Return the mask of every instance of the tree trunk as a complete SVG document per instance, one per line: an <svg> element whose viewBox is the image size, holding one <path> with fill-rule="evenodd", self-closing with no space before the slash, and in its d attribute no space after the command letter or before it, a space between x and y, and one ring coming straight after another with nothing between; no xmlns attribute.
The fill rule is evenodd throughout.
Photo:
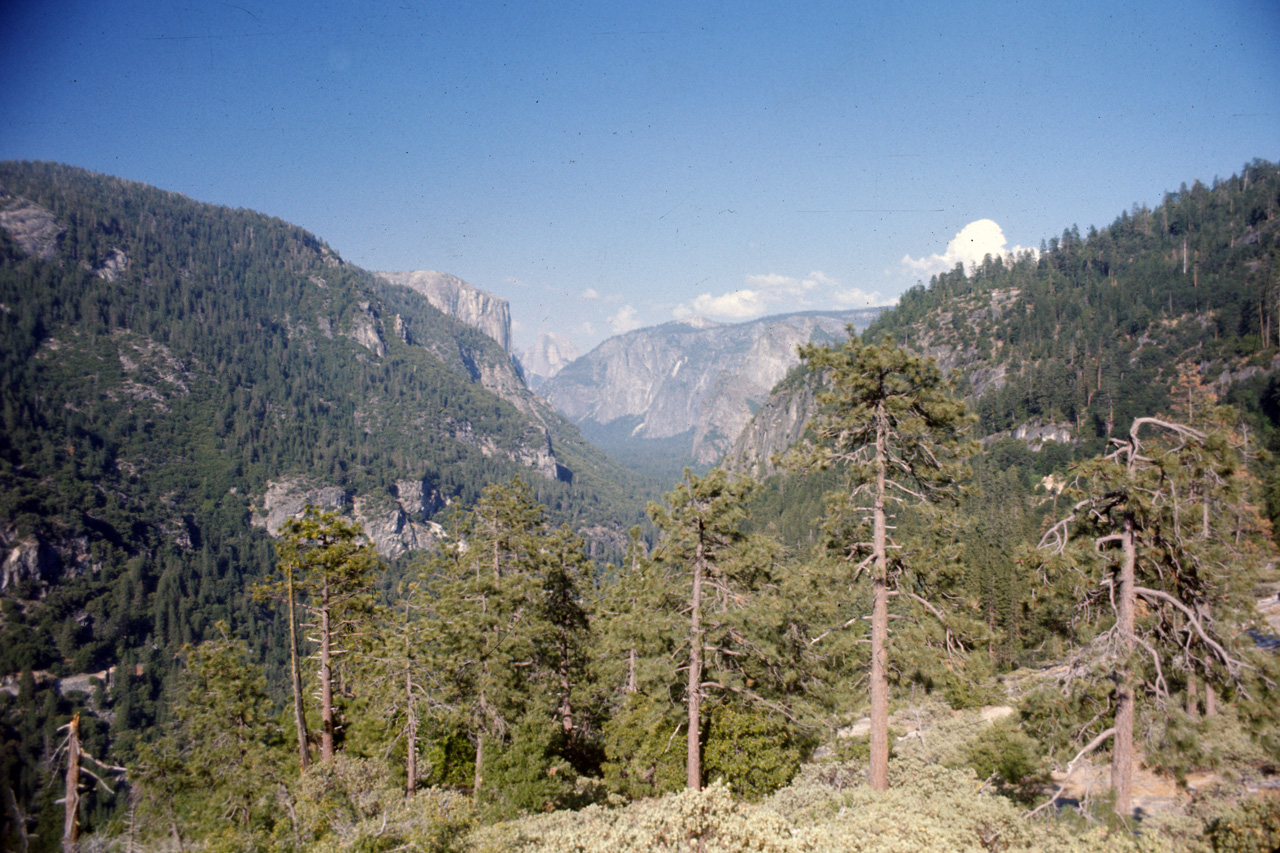
<svg viewBox="0 0 1280 853"><path fill-rule="evenodd" d="M13 817L13 832L20 844L15 853L28 853L29 847L29 837L26 826L26 819L20 810L11 787L5 785L6 804ZM4 826L0 822L0 827Z"/></svg>
<svg viewBox="0 0 1280 853"><path fill-rule="evenodd" d="M405 678L406 696L407 720L406 791L406 797L412 797L416 790L417 774L417 767L416 756L418 728L415 710L413 704L412 675L407 665Z"/></svg>
<svg viewBox="0 0 1280 853"><path fill-rule="evenodd" d="M888 678L887 655L888 622L887 549L887 523L885 509L886 467L886 427L882 410L878 415L875 464L876 472L873 517L873 554L874 560L871 647L870 698L870 750L869 785L874 791L888 791Z"/></svg>
<svg viewBox="0 0 1280 853"><path fill-rule="evenodd" d="M570 672L571 666L568 643L565 629L561 628L561 640L559 674L561 699L559 711L561 716L562 730L567 734L571 734L574 728L571 698L572 681Z"/></svg>
<svg viewBox="0 0 1280 853"><path fill-rule="evenodd" d="M326 580L321 587L320 628L320 676L322 725L321 742L321 761L328 763L333 762L335 749L335 732L332 685L331 644L332 639L331 632L328 581Z"/></svg>
<svg viewBox="0 0 1280 853"><path fill-rule="evenodd" d="M1129 660L1135 647L1134 628L1136 543L1133 516L1127 512L1124 517L1122 539L1122 556L1119 578L1119 587L1116 593L1117 625L1121 666L1116 694L1115 729L1111 776L1116 798L1114 808L1116 815L1128 818L1132 811L1131 796L1134 726L1134 707L1135 697L1132 674L1129 670Z"/></svg>
<svg viewBox="0 0 1280 853"><path fill-rule="evenodd" d="M473 798L478 804L483 778L483 741L484 733L482 725L476 736L476 745L474 765L473 788ZM480 698L482 706L484 702L483 690Z"/></svg>
<svg viewBox="0 0 1280 853"><path fill-rule="evenodd" d="M633 646L629 651L628 672L628 677L626 689L626 693L633 694L637 692L637 678L636 674L637 652Z"/></svg>
<svg viewBox="0 0 1280 853"><path fill-rule="evenodd" d="M295 726L299 753L300 769L305 772L309 767L309 738L306 725L300 664L298 648L295 606L295 599L292 570L286 568L287 605L288 609L288 629Z"/></svg>
<svg viewBox="0 0 1280 853"><path fill-rule="evenodd" d="M1211 683L1206 679L1205 690L1205 717L1211 717L1215 716L1217 712L1216 705L1216 693Z"/></svg>
<svg viewBox="0 0 1280 853"><path fill-rule="evenodd" d="M1198 682L1193 672L1188 678L1187 687L1186 712L1190 717L1194 717L1198 716Z"/></svg>
<svg viewBox="0 0 1280 853"><path fill-rule="evenodd" d="M65 776L65 799L64 834L62 844L62 853L79 853L79 830L78 813L81 751L79 733L79 714L76 714L67 726L69 730L67 745L67 766Z"/></svg>
<svg viewBox="0 0 1280 853"><path fill-rule="evenodd" d="M701 786L700 735L700 709L703 643L701 623L701 602L704 564L704 554L701 533L701 523L699 523L699 537L695 553L690 622L690 665L688 679L687 787L693 790L699 790Z"/></svg>

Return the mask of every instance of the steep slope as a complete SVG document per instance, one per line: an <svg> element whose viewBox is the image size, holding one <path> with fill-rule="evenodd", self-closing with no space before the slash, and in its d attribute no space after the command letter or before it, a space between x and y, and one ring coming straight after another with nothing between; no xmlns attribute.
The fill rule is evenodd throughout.
<svg viewBox="0 0 1280 853"><path fill-rule="evenodd" d="M1198 182L1168 195L1155 210L1136 206L1107 228L1082 235L1073 226L1038 252L1015 258L992 258L966 271L961 266L905 293L896 309L885 313L866 332L874 339L888 334L911 348L934 356L944 368L958 371L962 389L979 417L979 435L1020 438L1036 449L1046 440L1075 443L1088 456L1137 417L1167 410L1179 371L1189 371L1223 398L1274 423L1280 364L1280 168L1257 160L1238 175L1209 187ZM766 474L769 456L789 446L801 433L813 398L808 384L798 374L779 387L728 453L733 467Z"/></svg>
<svg viewBox="0 0 1280 853"><path fill-rule="evenodd" d="M711 464L723 453L773 387L798 360L797 345L813 340L829 340L843 335L847 323L864 329L881 309L840 312L791 314L726 326L698 319L637 330L608 340L560 371L541 390L556 408L581 427L586 435L621 458L640 459L648 444L660 449L670 464Z"/></svg>
<svg viewBox="0 0 1280 853"><path fill-rule="evenodd" d="M508 353L490 337L437 309L421 294L351 266L312 234L258 213L215 207L137 184L52 164L0 163L0 564L0 590L7 601L0 630L0 675L43 666L85 672L200 638L216 618L243 630L274 631L245 599L246 584L273 563L267 529L308 501L349 509L368 526L382 552L393 557L433 541L432 517L449 504L473 500L486 483L523 476L555 516L592 536L598 554L612 554L639 513L644 490L580 438L575 429L523 386Z"/></svg>
<svg viewBox="0 0 1280 853"><path fill-rule="evenodd" d="M432 305L444 313L480 330L501 345L504 350L510 352L511 316L507 301L449 274L433 271L412 271L408 272L377 272L379 277L393 284L401 285L424 295Z"/></svg>

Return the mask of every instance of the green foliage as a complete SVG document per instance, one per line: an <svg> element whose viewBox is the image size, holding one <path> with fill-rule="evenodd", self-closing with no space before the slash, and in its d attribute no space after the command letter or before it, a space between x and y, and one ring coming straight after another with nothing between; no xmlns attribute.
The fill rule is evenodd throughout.
<svg viewBox="0 0 1280 853"><path fill-rule="evenodd" d="M509 742L497 749L494 758L487 762L481 800L489 817L506 819L522 814L549 811L567 806L575 790L576 773L565 757L567 750L567 735L557 722L541 714L533 713L523 718L510 732Z"/></svg>
<svg viewBox="0 0 1280 853"><path fill-rule="evenodd" d="M315 853L354 851L369 853L409 849L446 853L463 850L465 835L475 823L469 800L453 792L434 788L419 791L411 798L406 798L403 790L389 782L380 762L367 759L354 759L340 755L331 763L318 764L302 776L297 789L294 807L297 817L296 841L299 849Z"/></svg>
<svg viewBox="0 0 1280 853"><path fill-rule="evenodd" d="M1212 820L1205 829L1214 853L1271 853L1280 848L1280 801L1273 797L1252 797L1244 800L1235 807Z"/></svg>
<svg viewBox="0 0 1280 853"><path fill-rule="evenodd" d="M811 743L793 726L771 714L755 709L740 709L729 706L719 706L712 713L704 745L705 770L707 778L723 780L736 794L750 800L757 800L788 784L798 771Z"/></svg>
<svg viewBox="0 0 1280 853"><path fill-rule="evenodd" d="M603 731L606 759L603 767L604 779L610 790L631 800L677 791L685 782L684 746L679 738L679 710L669 702L635 693L605 722Z"/></svg>
<svg viewBox="0 0 1280 853"><path fill-rule="evenodd" d="M1032 786L1047 779L1038 744L1014 726L999 722L982 731L970 744L967 751L967 763L980 779L995 778L1019 800L1027 801L1039 795L1039 788Z"/></svg>
<svg viewBox="0 0 1280 853"><path fill-rule="evenodd" d="M274 707L267 694L266 681L260 669L251 663L244 642L223 637L190 650L173 699L173 723L162 737L140 749L138 760L128 775L136 789L138 814L164 836L174 832L185 838L209 838L218 850L254 847L272 833L280 816L278 800L289 780L286 754Z"/></svg>
<svg viewBox="0 0 1280 853"><path fill-rule="evenodd" d="M971 851L1042 851L1048 853L1136 850L1130 835L1091 829L1076 833L1058 822L1040 823L1024 821L1021 809L1003 797L975 793L977 782L970 773L902 758L892 763L893 788L888 792L870 791L858 772L838 767L808 767L790 785L759 804L736 802L725 785L713 784L700 791L690 790L633 803L623 809L592 806L575 813L558 812L485 828L473 834L472 843L477 851L576 851L580 853L639 850L700 851L775 851L779 853L818 853L822 851L857 851L861 853L915 853L926 850Z"/></svg>

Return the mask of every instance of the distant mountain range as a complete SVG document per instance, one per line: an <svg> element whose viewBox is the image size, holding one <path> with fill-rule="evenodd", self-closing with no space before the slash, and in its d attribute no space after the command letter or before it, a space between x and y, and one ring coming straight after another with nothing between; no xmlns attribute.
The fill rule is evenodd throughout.
<svg viewBox="0 0 1280 853"><path fill-rule="evenodd" d="M726 451L777 382L798 362L797 346L811 341L829 341L845 337L847 325L861 331L885 309L874 308L834 312L810 312L776 316L726 326L699 317L636 330L607 340L551 377L540 389L549 401L583 430L584 435L622 461L648 470L678 471L682 465L711 465Z"/></svg>

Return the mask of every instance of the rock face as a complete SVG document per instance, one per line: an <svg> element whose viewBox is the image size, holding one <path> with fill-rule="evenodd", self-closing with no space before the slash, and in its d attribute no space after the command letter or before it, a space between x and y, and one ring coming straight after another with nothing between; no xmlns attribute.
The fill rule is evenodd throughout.
<svg viewBox="0 0 1280 853"><path fill-rule="evenodd" d="M443 538L444 530L429 518L448 504L429 482L421 480L397 481L393 499L375 498L365 495L352 495L340 488L322 485L299 478L289 478L270 482L264 495L261 510L252 518L255 525L264 527L275 537L287 520L301 517L309 504L323 511L349 512L361 526L382 557L393 558L410 551L428 547Z"/></svg>
<svg viewBox="0 0 1280 853"><path fill-rule="evenodd" d="M530 388L537 390L561 370L580 356L578 349L567 337L554 332L541 334L535 345L518 352L518 358L526 380Z"/></svg>
<svg viewBox="0 0 1280 853"><path fill-rule="evenodd" d="M13 195L0 186L0 228L7 232L22 251L28 255L46 261L53 260L57 254L58 242L65 230L50 211L21 196Z"/></svg>
<svg viewBox="0 0 1280 853"><path fill-rule="evenodd" d="M608 340L562 370L542 387L543 393L560 412L586 429L608 428L629 433L624 440L639 442L689 435L688 458L698 464L711 464L721 457L774 387L798 361L797 346L806 342L843 339L847 323L863 330L881 309L866 309L857 311L784 315L726 326L699 319L675 322L635 331Z"/></svg>
<svg viewBox="0 0 1280 853"><path fill-rule="evenodd" d="M813 412L815 403L813 386L802 372L796 371L786 382L771 393L769 398L740 433L724 456L723 466L731 472L747 474L756 478L763 478L773 473L776 467L771 461L801 440Z"/></svg>
<svg viewBox="0 0 1280 853"><path fill-rule="evenodd" d="M422 294L439 310L483 332L496 341L510 354L511 350L510 332L511 326L510 310L507 301L472 285L450 274L433 271L412 271L408 272L379 272L375 274L390 282L410 288Z"/></svg>

